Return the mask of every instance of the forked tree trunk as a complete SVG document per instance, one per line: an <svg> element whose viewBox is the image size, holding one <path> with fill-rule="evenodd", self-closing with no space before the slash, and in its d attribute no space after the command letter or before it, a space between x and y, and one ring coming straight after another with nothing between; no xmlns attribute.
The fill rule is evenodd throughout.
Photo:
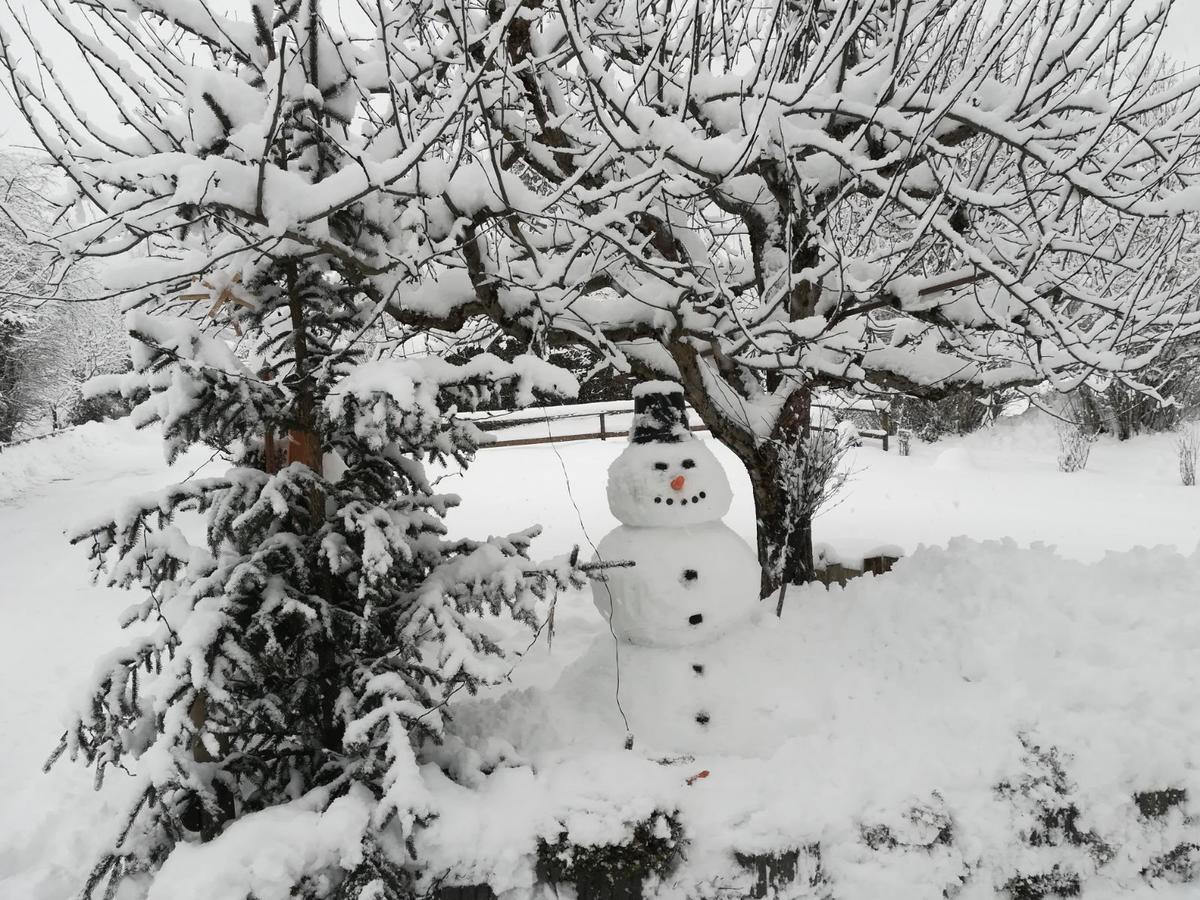
<svg viewBox="0 0 1200 900"><path fill-rule="evenodd" d="M732 421L708 398L696 359L690 355L679 355L677 359L687 400L718 440L731 450L745 465L751 482L756 516L756 551L762 571L761 597L771 596L783 583L805 583L815 578L812 539L812 511L799 509L790 501L796 482L796 454L803 453L811 419L811 390L800 386L787 397L769 440L762 442Z"/></svg>

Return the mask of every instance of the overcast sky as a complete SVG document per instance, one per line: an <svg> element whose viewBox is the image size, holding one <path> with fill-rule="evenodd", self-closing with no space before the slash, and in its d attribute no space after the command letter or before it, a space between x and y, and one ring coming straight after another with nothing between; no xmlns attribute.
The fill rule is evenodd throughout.
<svg viewBox="0 0 1200 900"><path fill-rule="evenodd" d="M1165 38L1167 52L1183 60L1200 63L1200 0L1178 0L1172 13Z"/></svg>
<svg viewBox="0 0 1200 900"><path fill-rule="evenodd" d="M1164 37L1163 50L1181 61L1200 65L1200 0L1177 0ZM31 136L24 123L12 108L7 96L0 93L0 145L21 146L31 143ZM15 0L16 9L28 8L38 39L52 48L66 47L55 26L44 18L38 0ZM92 76L85 69L77 83L85 100L94 100L93 104L84 104L102 115L106 105L106 98L95 85ZM72 68L71 52L63 55L60 74ZM236 0L218 0L218 6L236 7L249 4ZM0 6L0 25L12 34L8 26L11 20ZM998 4L1005 4L1011 0L994 0ZM1142 0L1148 6L1158 0ZM330 4L338 0L325 0Z"/></svg>

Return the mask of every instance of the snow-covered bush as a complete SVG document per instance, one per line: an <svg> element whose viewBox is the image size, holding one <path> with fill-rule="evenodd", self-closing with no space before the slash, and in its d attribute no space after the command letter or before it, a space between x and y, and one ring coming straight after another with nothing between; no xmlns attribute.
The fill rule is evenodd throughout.
<svg viewBox="0 0 1200 900"><path fill-rule="evenodd" d="M849 473L844 463L850 449L860 442L857 429L851 422L844 422L836 426L823 424L819 419L817 425L806 433L798 446L778 452L783 469L778 478L782 505L786 511L785 519L789 524L788 531L778 546L778 555L768 558L774 578L784 571L798 570L803 573L801 581L809 581L815 577L815 561L813 557L810 531L812 518L822 509L832 503L848 482ZM794 554L800 557L799 562L790 556Z"/></svg>
<svg viewBox="0 0 1200 900"><path fill-rule="evenodd" d="M1095 440L1095 433L1083 425L1073 421L1063 420L1056 423L1056 430L1059 446L1057 461L1059 470L1065 473L1074 473L1085 469Z"/></svg>
<svg viewBox="0 0 1200 900"><path fill-rule="evenodd" d="M1009 397L1008 391L980 396L968 391L960 391L946 398L934 400L900 396L893 399L891 412L892 418L898 428L904 428L923 441L933 442L950 435L967 435L992 422Z"/></svg>
<svg viewBox="0 0 1200 900"><path fill-rule="evenodd" d="M857 426L853 421L847 420L838 423L836 427L836 433L838 444L844 448L848 448L861 446L862 442L861 436Z"/></svg>
<svg viewBox="0 0 1200 900"><path fill-rule="evenodd" d="M118 418L128 415L131 410L129 403L119 395L107 394L94 395L83 390L82 387L71 400L63 420L66 426L72 426Z"/></svg>
<svg viewBox="0 0 1200 900"><path fill-rule="evenodd" d="M1145 380L1156 385L1162 396L1170 398L1171 403L1164 404L1143 392L1133 390L1119 381L1110 382L1095 398L1101 411L1101 423L1123 441L1137 434L1167 432L1200 415L1200 366L1195 365L1200 345L1194 338L1174 343L1160 359L1142 375Z"/></svg>
<svg viewBox="0 0 1200 900"><path fill-rule="evenodd" d="M586 845L571 841L567 830L562 830L553 841L539 840L537 851L537 872L539 880L552 885L579 885L581 891L607 893L617 887L632 891L637 895L645 878L666 876L678 862L682 847L683 832L677 814L655 811L647 820L632 824L627 841L617 844Z"/></svg>
<svg viewBox="0 0 1200 900"><path fill-rule="evenodd" d="M1197 459L1200 454L1200 424L1190 422L1184 424L1179 428L1176 443L1176 448L1181 481L1184 486L1194 486L1196 482Z"/></svg>

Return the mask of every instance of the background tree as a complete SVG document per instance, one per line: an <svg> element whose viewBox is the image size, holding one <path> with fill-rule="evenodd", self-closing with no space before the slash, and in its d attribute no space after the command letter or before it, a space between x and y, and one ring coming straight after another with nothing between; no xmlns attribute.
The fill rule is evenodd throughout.
<svg viewBox="0 0 1200 900"><path fill-rule="evenodd" d="M83 890L111 896L129 880L159 870L180 843L215 840L237 819L294 801L297 815L350 810L336 837L354 852L308 854L302 871L278 873L280 895L398 898L407 888L402 847L426 809L416 774L416 748L439 737L450 697L506 678L513 650L496 637L495 618L538 628L549 591L581 579L568 560L543 569L526 557L536 527L483 541L448 537L443 519L459 498L438 492L424 463L467 463L482 434L452 413L513 384L518 401L577 390L571 376L535 358L480 355L461 367L436 359L382 359L372 336L382 305L362 259L385 255L408 290L436 292L424 220L445 207L426 209L420 181L436 176L432 159L412 175L415 191L389 190L353 197L344 180L367 170L370 154L404 153L372 130L376 68L313 4L256 4L242 23L198 2L132 7L123 0L49 9L110 95L119 127L105 132L83 113L46 55L38 55L42 79L18 67L11 38L3 43L12 89L36 134L74 186L77 223L56 236L63 258L116 257L122 263L105 273L112 292L125 298L134 369L102 383L131 402L135 425L161 425L171 459L199 444L231 463L224 476L186 479L150 496L130 499L116 516L99 516L76 534L113 585L146 592L125 618L133 637L101 662L92 691L56 753L82 758L101 778L114 767L137 778L136 800ZM184 510L203 514L201 537L174 524ZM395 853L381 849L389 829Z"/></svg>
<svg viewBox="0 0 1200 900"><path fill-rule="evenodd" d="M126 359L119 314L113 303L72 303L86 294L91 282L86 265L69 268L55 265L55 255L45 238L55 213L55 195L63 193L61 179L47 159L31 152L0 152L0 441L7 441L40 427L58 428L84 411L80 385L93 375L121 369Z"/></svg>
<svg viewBox="0 0 1200 900"><path fill-rule="evenodd" d="M153 146L162 184L153 205L217 197L233 219L268 223L274 236L322 247L350 262L379 313L410 330L457 331L482 316L540 356L553 343L587 343L617 370L679 379L703 420L747 465L755 495L763 589L811 576L811 520L789 518L782 461L793 459L808 424L812 391L822 387L924 396L1046 383L1065 392L1099 373L1153 395L1146 366L1197 327L1184 241L1195 202L1196 77L1173 75L1154 62L1153 51L1171 0L1137 11L1121 0L1020 0L992 11L985 0L809 0L680 6L656 0L588 6L564 3L364 6L348 17L355 36L339 52L359 66L360 104L338 108L354 127L324 136L350 164L316 191L294 191L277 208L262 205L263 187L284 185L291 174L252 161L274 111L207 91L221 113L192 101L192 125L223 154L221 165L195 166L158 139L156 122L170 115L152 95L119 106L130 131ZM212 13L221 26L179 23L260 71L250 25ZM325 222L356 203L372 209L375 234L350 248L324 235ZM54 107L53 120L73 122L70 105L47 94L54 82L24 78L15 89L26 109ZM103 81L114 82L111 55L51 4ZM40 130L49 145L85 146L94 136L72 123L59 135ZM162 64L116 19L104 22L151 67ZM159 279L161 289L186 290L177 268ZM262 240L255 234L228 237L242 249Z"/></svg>
<svg viewBox="0 0 1200 900"><path fill-rule="evenodd" d="M812 390L825 386L926 397L1046 383L1067 392L1098 372L1153 396L1156 385L1139 376L1154 359L1197 327L1189 271L1181 254L1194 196L1196 81L1162 70L1152 56L1170 1L1136 13L1117 0L1022 0L991 12L984 0L857 0L678 5L649 1L589 6L532 3L445 8L384 33L392 142L406 150L355 188L384 183L427 149L409 96L451 118L436 139L453 132L456 157L447 174L444 215L428 221L430 239L444 248L437 297L394 288L394 278L376 280L390 316L414 326L456 330L482 315L528 346L588 343L618 370L679 379L706 423L747 465L755 493L764 589L811 576L811 520L792 517L786 487L809 420ZM434 33L448 50L435 61L415 58L405 42Z"/></svg>
<svg viewBox="0 0 1200 900"><path fill-rule="evenodd" d="M765 593L781 581L811 577L811 522L791 519L782 466L802 444L813 389L824 386L924 396L1045 383L1065 392L1098 372L1152 396L1157 386L1139 373L1197 326L1184 240L1195 205L1197 80L1171 74L1153 61L1157 33L1172 3L1133 13L1126 2L1027 0L992 9L982 0L808 0L801 2L678 5L650 2L589 8L530 5L527 28L508 31L511 95L526 115L508 118L512 151L544 180L548 191L572 191L579 203L577 266L560 283L579 285L573 297L535 307L565 333L607 349L618 366L680 378L705 423L746 462L754 486Z"/></svg>

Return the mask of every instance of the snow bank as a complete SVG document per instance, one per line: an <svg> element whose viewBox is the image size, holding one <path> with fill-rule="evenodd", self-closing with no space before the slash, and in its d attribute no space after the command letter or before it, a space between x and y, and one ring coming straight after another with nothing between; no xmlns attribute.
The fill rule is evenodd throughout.
<svg viewBox="0 0 1200 900"><path fill-rule="evenodd" d="M975 468L975 464L968 450L963 447L952 447L940 452L932 465L936 470L943 471L969 470Z"/></svg>
<svg viewBox="0 0 1200 900"><path fill-rule="evenodd" d="M257 900L287 900L295 895L292 888L303 876L336 867L351 870L363 861L362 843L374 801L364 786L354 786L349 794L333 801L324 811L308 808L303 800L244 817L207 845L182 844L172 852L150 887L146 900L211 900L253 897Z"/></svg>
<svg viewBox="0 0 1200 900"><path fill-rule="evenodd" d="M565 830L577 844L615 841L657 810L677 812L688 843L684 867L660 893L714 893L734 878L733 852L762 853L818 846L823 872L839 898L908 898L940 897L942 889L966 880L965 896L991 896L1016 878L1059 867L1100 896L1120 885L1147 884L1141 872L1176 847L1200 841L1182 814L1200 812L1190 800L1153 821L1139 811L1134 795L1173 788L1200 799L1200 720L1194 709L1200 682L1200 604L1195 603L1200 558L1160 549L1113 554L1092 565L1065 560L1046 547L956 540L946 549L921 549L885 577L856 579L843 589L813 586L790 593L783 621L767 616L708 649L701 696L711 721L698 727L681 685L690 651L620 647L621 711L615 703L617 657L610 638L601 638L550 687L456 704L453 740L440 761L446 767L496 769L469 789L453 785L432 765L425 770L442 815L419 837L420 856L459 882L489 881L498 891L531 886L533 847ZM863 835L911 831L923 819L945 823L946 841L915 856L892 845L873 848ZM1033 845L1049 809L1072 808L1071 831L1096 842ZM488 823L503 823L503 840L480 837ZM626 752L624 711L636 742Z"/></svg>
<svg viewBox="0 0 1200 900"><path fill-rule="evenodd" d="M748 728L661 763L654 724L640 724L666 687L626 668L634 654L623 654L621 701L634 726L634 750L622 750L625 731L615 707L612 638L585 595L559 597L552 654L541 641L512 673L515 683L537 689L455 704L454 735L421 773L440 814L419 832L423 857L459 884L489 882L518 898L533 881L537 837L618 842L657 808L678 810L688 843L686 864L662 890L730 882L739 874L731 852L817 845L836 900L941 900L941 885L969 874L956 900L990 900L1015 871L1055 864L1045 856L1062 848L1028 847L1032 813L993 788L1039 771L1019 737L1062 749L1082 832L1094 832L1121 851L1103 867L1079 859L1087 900L1196 897L1196 883L1174 885L1139 874L1200 836L1183 814L1197 815L1197 610L1198 558L1156 548L1101 557L1103 548L1159 540L1195 545L1195 489L1179 487L1171 435L1098 443L1083 483L1056 472L1054 428L1016 421L969 437L915 449L904 459L869 445L854 452L855 478L843 502L817 521L844 559L878 539L942 542L956 532L1059 541L1073 563L1046 549L959 542L944 550L920 549L884 578L855 580L844 589L790 589L782 623L770 619L734 638L709 673L714 692L713 723L745 714ZM61 766L42 777L37 768L60 732L61 697L116 638L109 627L129 597L86 585L86 566L60 536L81 514L186 475L210 454L182 460L168 477L157 435L108 422L35 443L32 456L0 455L0 523L8 553L0 562L16 596L36 596L37 603L9 604L1 681L26 686L7 694L0 712L16 734L0 759L9 804L0 806L0 896L62 898L77 890L127 800L122 778L95 795L85 770ZM541 554L565 552L612 527L602 474L624 443L614 441L486 451L464 476L463 532L503 532L517 507L548 526ZM180 857L178 876L199 871L211 887L231 873L236 842L214 841L220 858ZM240 833L289 866L288 821L271 816ZM1170 787L1190 790L1190 800L1156 821L1138 814L1131 795ZM727 450L715 450L735 481L733 523L750 537L754 517L746 477ZM952 821L953 841L924 848L909 809L921 804ZM932 468L942 449L955 443L968 447L977 468L960 472ZM304 843L305 859L332 860L341 843ZM899 844L876 851L865 842L885 826ZM684 738L665 722L656 734L662 748ZM8 504L16 471L33 490Z"/></svg>
<svg viewBox="0 0 1200 900"><path fill-rule="evenodd" d="M101 461L108 463L112 458L147 459L147 465L161 462L161 450L154 454L159 443L139 434L125 420L85 424L45 438L7 446L0 449L0 503L10 502L19 495L55 481L62 481L93 471Z"/></svg>

